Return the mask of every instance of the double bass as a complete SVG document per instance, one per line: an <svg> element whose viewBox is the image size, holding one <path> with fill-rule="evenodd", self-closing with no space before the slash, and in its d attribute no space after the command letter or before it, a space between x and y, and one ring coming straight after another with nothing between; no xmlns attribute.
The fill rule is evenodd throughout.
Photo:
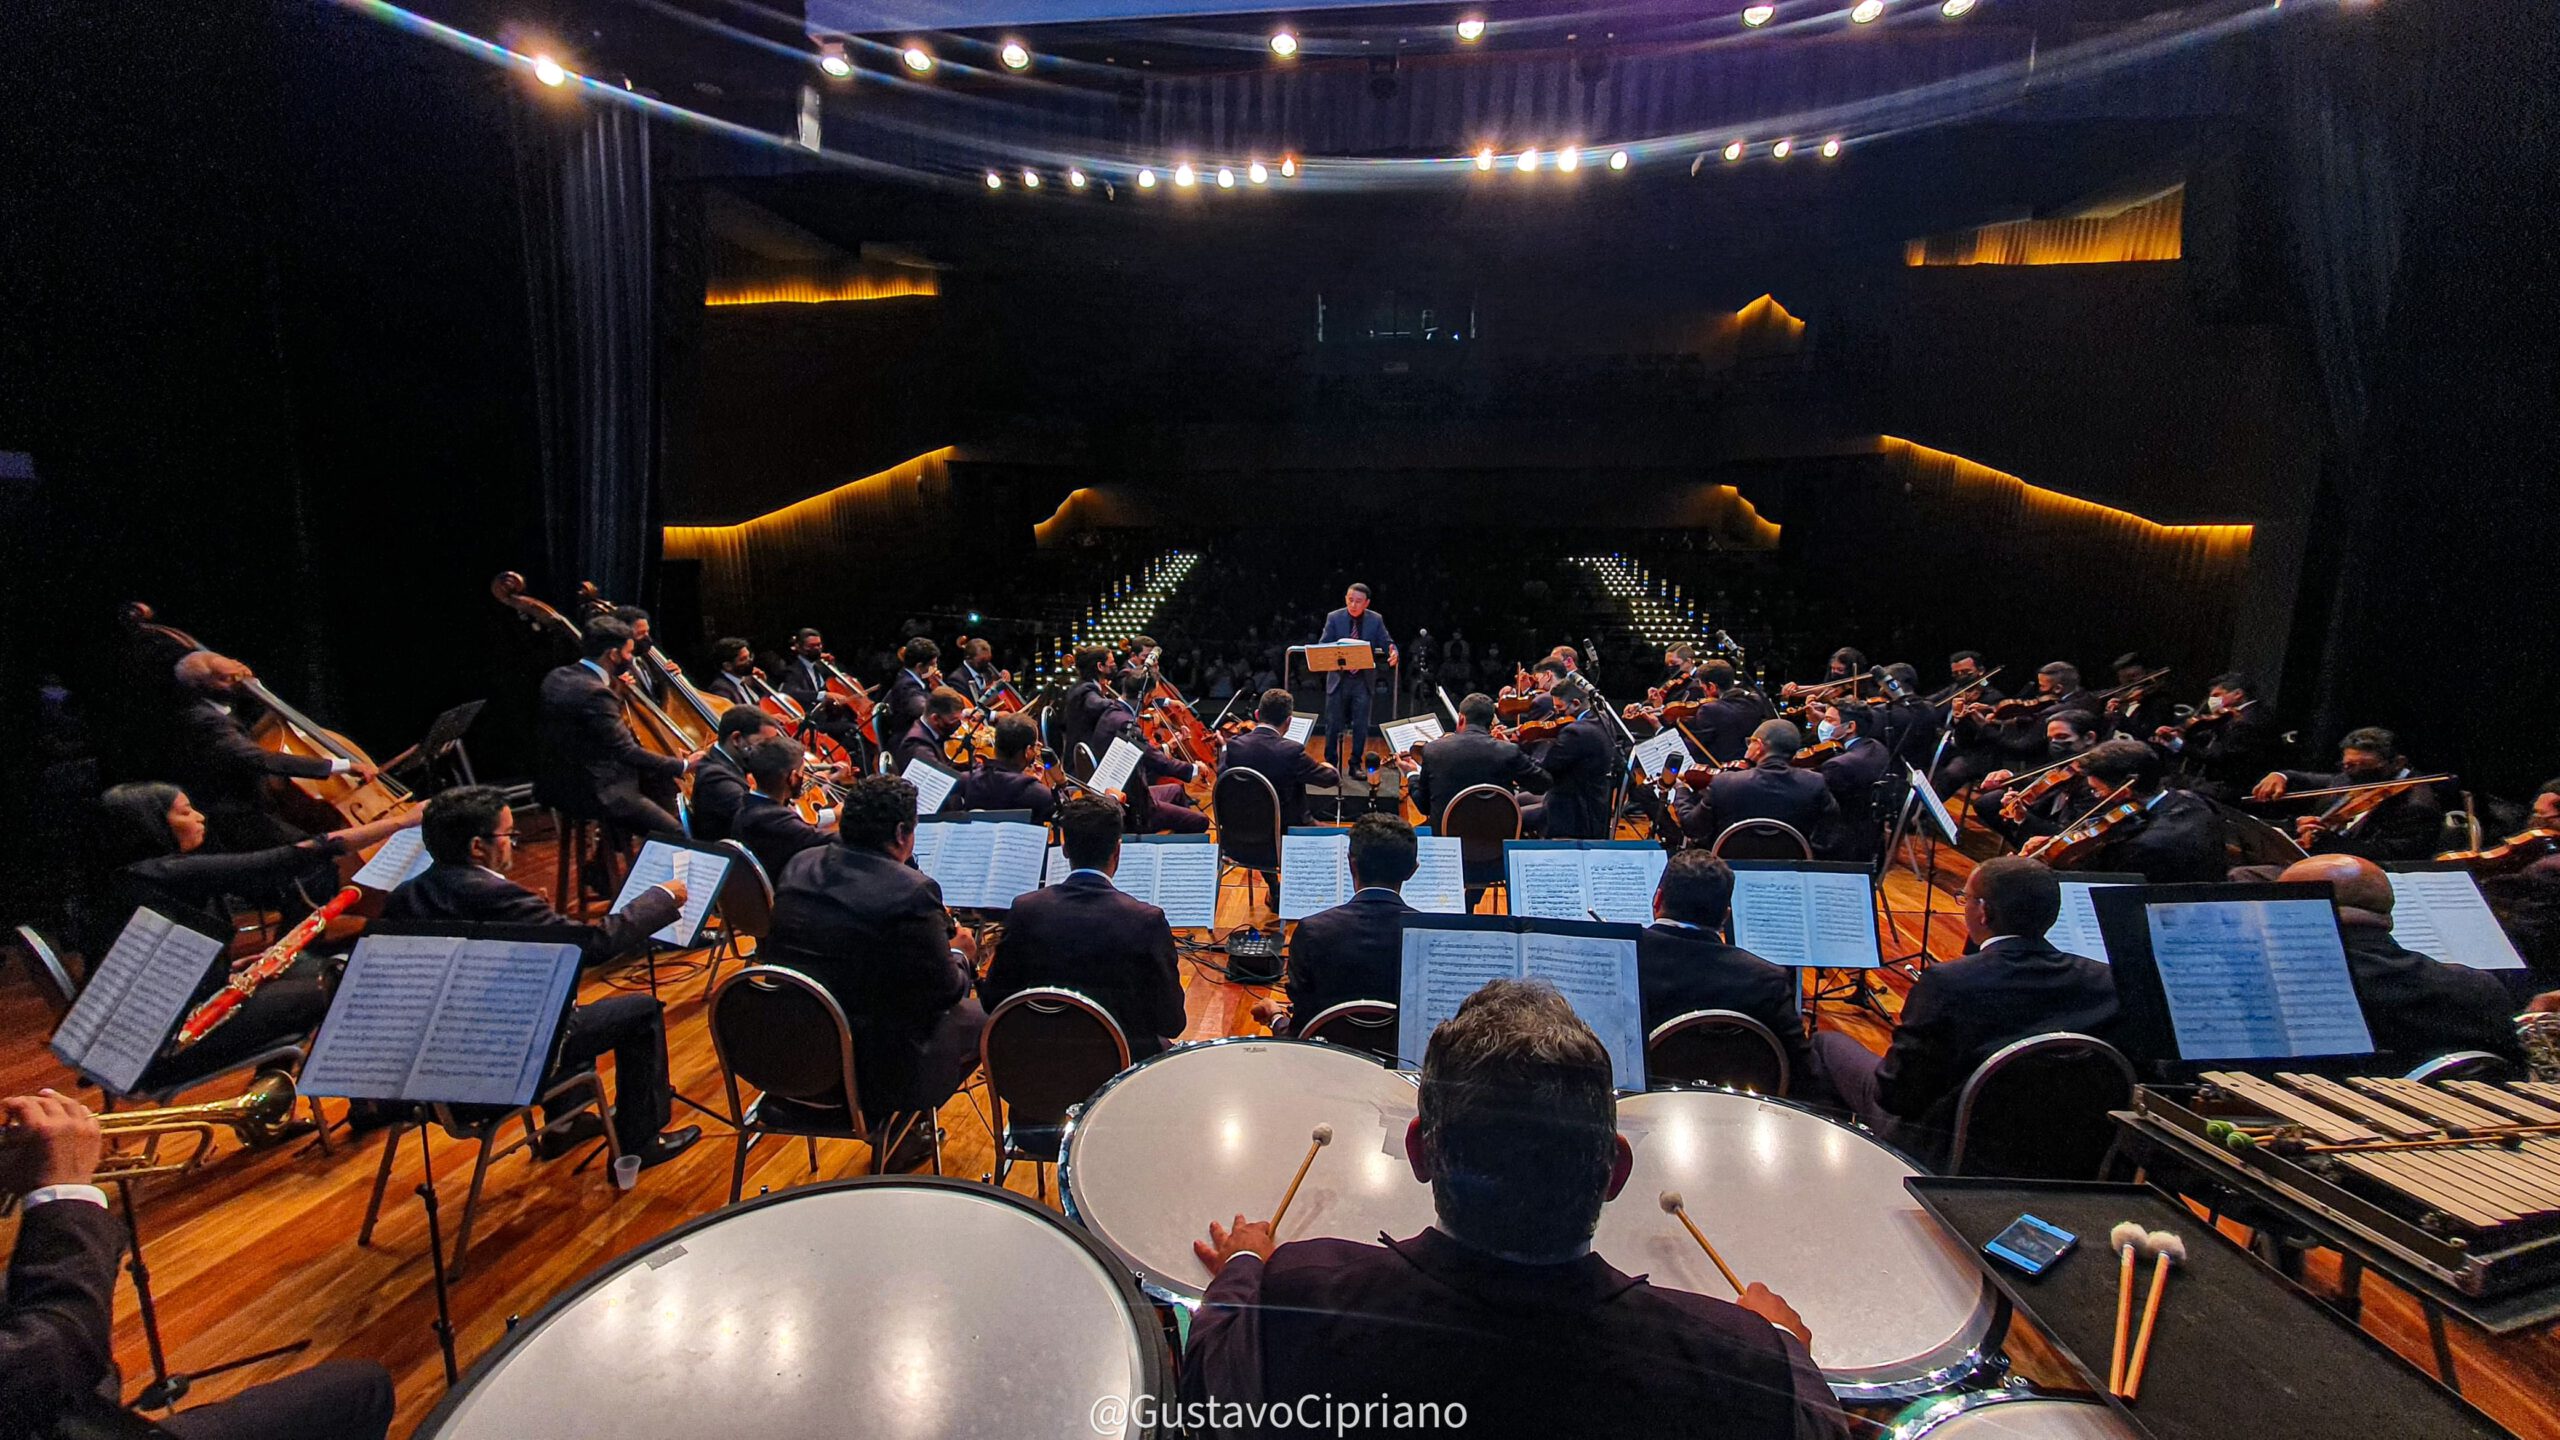
<svg viewBox="0 0 2560 1440"><path fill-rule="evenodd" d="M688 759L699 747L688 740L675 721L626 674L616 687L626 718L639 745L653 753ZM538 633L578 650L583 645L583 630L561 612L526 593L527 585L521 574L507 570L493 579L490 587L494 598Z"/></svg>

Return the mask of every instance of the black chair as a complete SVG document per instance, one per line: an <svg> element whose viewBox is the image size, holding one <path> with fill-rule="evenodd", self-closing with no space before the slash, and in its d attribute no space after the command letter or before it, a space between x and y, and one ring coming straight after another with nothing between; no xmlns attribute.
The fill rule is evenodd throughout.
<svg viewBox="0 0 2560 1440"><path fill-rule="evenodd" d="M2504 1058L2489 1052L2473 1050L2453 1052L2427 1060L2412 1069L2404 1078L2415 1081L2449 1081L2454 1080L2497 1081L2516 1078L2514 1066Z"/></svg>
<svg viewBox="0 0 2560 1440"><path fill-rule="evenodd" d="M1443 833L1461 840L1462 876L1468 888L1468 902L1471 910L1486 889L1505 884L1504 843L1522 837L1521 807L1517 796L1503 786L1484 784L1467 788L1449 801L1442 817Z"/></svg>
<svg viewBox="0 0 2560 1440"><path fill-rule="evenodd" d="M1773 819L1748 819L1729 825L1717 836L1709 852L1717 858L1767 860L1810 860L1814 851L1807 838L1793 826Z"/></svg>
<svg viewBox="0 0 2560 1440"><path fill-rule="evenodd" d="M2137 1082L2132 1066L2115 1048L2091 1036L2055 1031L2017 1041L1992 1054L1966 1081L1958 1102L1946 1174L2058 1180L2102 1179L2118 1137L2109 1113L2129 1106Z"/></svg>
<svg viewBox="0 0 2560 1440"><path fill-rule="evenodd" d="M1254 875L1276 875L1279 871L1283 829L1279 798L1268 778L1252 768L1241 767L1219 772L1211 793L1211 812L1216 822L1218 851L1222 862L1244 869L1249 905L1255 897Z"/></svg>
<svg viewBox="0 0 2560 1440"><path fill-rule="evenodd" d="M721 924L720 938L709 953L704 999L710 996L726 958L745 958L751 953L738 943L742 940L762 941L770 933L775 896L774 887L760 863L742 842L730 837L719 844L735 852L715 907Z"/></svg>
<svg viewBox="0 0 2560 1440"><path fill-rule="evenodd" d="M1037 986L1010 996L992 1012L981 1038L981 1058L995 1120L996 1168L986 1179L1002 1186L1014 1161L1027 1160L1035 1164L1035 1184L1045 1200L1046 1169L1057 1162L1068 1112L1130 1065L1130 1051L1122 1028L1100 1004L1073 990Z"/></svg>
<svg viewBox="0 0 2560 1440"><path fill-rule="evenodd" d="M1398 1006L1387 1002L1355 1000L1335 1004L1292 1029L1298 1039L1325 1042L1375 1055L1392 1063L1397 1060Z"/></svg>
<svg viewBox="0 0 2560 1440"><path fill-rule="evenodd" d="M736 1142L730 1201L741 1197L748 1153L766 1135L798 1136L806 1140L811 1173L817 1167L816 1139L851 1139L872 1147L872 1172L884 1172L887 1157L919 1123L932 1126L934 1173L941 1173L940 1133L929 1112L887 1114L876 1128L866 1121L859 1099L850 1026L833 996L806 974L779 965L758 964L745 967L714 988L708 1019L728 1095ZM742 1102L741 1083L760 1091L753 1103Z"/></svg>
<svg viewBox="0 0 2560 1440"><path fill-rule="evenodd" d="M73 975L62 950L32 925L20 925L15 928L16 949L32 982L57 1022L68 1013L79 993L80 983Z"/></svg>
<svg viewBox="0 0 2560 1440"><path fill-rule="evenodd" d="M1782 1040L1761 1021L1729 1009L1705 1009L1681 1014L1656 1027L1646 1039L1645 1062L1649 1085L1716 1085L1771 1096L1785 1095L1792 1076Z"/></svg>

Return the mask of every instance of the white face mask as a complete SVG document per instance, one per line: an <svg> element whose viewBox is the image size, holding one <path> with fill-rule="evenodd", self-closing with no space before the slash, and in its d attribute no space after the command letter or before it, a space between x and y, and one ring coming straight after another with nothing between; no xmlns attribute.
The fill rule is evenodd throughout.
<svg viewBox="0 0 2560 1440"><path fill-rule="evenodd" d="M2209 712L2218 713L2226 708L2223 696L2219 693L2215 693L2208 696L2207 708Z"/></svg>
<svg viewBox="0 0 2560 1440"><path fill-rule="evenodd" d="M1817 730L1817 736L1820 741L1828 742L1836 737L1838 726L1833 722L1826 721L1818 723Z"/></svg>

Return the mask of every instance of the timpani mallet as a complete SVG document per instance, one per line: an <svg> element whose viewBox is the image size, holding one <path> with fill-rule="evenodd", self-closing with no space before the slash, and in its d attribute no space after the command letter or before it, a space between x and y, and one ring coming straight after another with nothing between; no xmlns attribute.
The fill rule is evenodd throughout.
<svg viewBox="0 0 2560 1440"><path fill-rule="evenodd" d="M1319 1151L1331 1143L1334 1137L1333 1126L1321 1123L1312 1128L1310 1146L1269 1224L1275 1235L1285 1214Z"/></svg>
<svg viewBox="0 0 2560 1440"><path fill-rule="evenodd" d="M2109 1393L2119 1393L2123 1390L2131 1328L2132 1308L2139 1258L2148 1248L2148 1232L2140 1223L2128 1220L2117 1224L2109 1233L2109 1245L2119 1253L2119 1292L2111 1360Z"/></svg>
<svg viewBox="0 0 2560 1440"><path fill-rule="evenodd" d="M1745 1292L1746 1287L1686 1211L1683 1197L1680 1192L1665 1190L1659 1195L1659 1204L1665 1212L1677 1218L1719 1271L1725 1280L1738 1296Z"/></svg>
<svg viewBox="0 0 2560 1440"><path fill-rule="evenodd" d="M2140 1331L2136 1340L2121 1396L2128 1404L2136 1400L2144 1374L2168 1274L2174 1262L2185 1261L2186 1250L2183 1240L2175 1232L2155 1231L2149 1234L2147 1248L2156 1257L2153 1275Z"/></svg>

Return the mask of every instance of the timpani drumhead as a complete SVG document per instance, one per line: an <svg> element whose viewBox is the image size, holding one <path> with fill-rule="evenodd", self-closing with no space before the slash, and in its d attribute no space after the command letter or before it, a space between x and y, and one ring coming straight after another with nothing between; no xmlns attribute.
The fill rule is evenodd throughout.
<svg viewBox="0 0 2560 1440"><path fill-rule="evenodd" d="M2103 1403L1996 1391L1951 1398L1937 1403L1902 1422L1891 1434L1891 1440L2141 1440L2142 1434Z"/></svg>
<svg viewBox="0 0 2560 1440"><path fill-rule="evenodd" d="M1162 1345L1154 1311L1123 1271L1085 1236L1029 1200L965 1181L889 1176L807 1186L720 1211L621 1258L506 1336L416 1434L446 1440L693 1440L733 1434L767 1440L892 1434L922 1440L1016 1440L1025 1436L1093 1436L1097 1400L1164 1394Z"/></svg>
<svg viewBox="0 0 2560 1440"><path fill-rule="evenodd" d="M1635 1154L1632 1177L1618 1198L1605 1206L1594 1248L1613 1266L1665 1286L1730 1299L1731 1289L1677 1219L1659 1208L1663 1190L1682 1191L1688 1212L1744 1282L1763 1282L1795 1307L1813 1334L1812 1356L1844 1401L1909 1398L1947 1388L1980 1361L1999 1315L1992 1291L1966 1253L1910 1198L1901 1181L1916 1172L1882 1143L1785 1102L1718 1091L1663 1091L1621 1098L1617 1119Z"/></svg>
<svg viewBox="0 0 2560 1440"><path fill-rule="evenodd" d="M1191 1250L1211 1223L1271 1216L1307 1151L1314 1126L1332 1124L1335 1138L1316 1159L1281 1224L1281 1242L1329 1236L1375 1243L1382 1232L1402 1239L1435 1223L1430 1187L1414 1178L1403 1153L1403 1134L1416 1109L1417 1091L1412 1080L1364 1053L1324 1043L1245 1037L1174 1048L1123 1072L1082 1107L1063 1144L1059 1192L1066 1211L1132 1268L1150 1293L1174 1303L1196 1303L1211 1278Z"/></svg>

